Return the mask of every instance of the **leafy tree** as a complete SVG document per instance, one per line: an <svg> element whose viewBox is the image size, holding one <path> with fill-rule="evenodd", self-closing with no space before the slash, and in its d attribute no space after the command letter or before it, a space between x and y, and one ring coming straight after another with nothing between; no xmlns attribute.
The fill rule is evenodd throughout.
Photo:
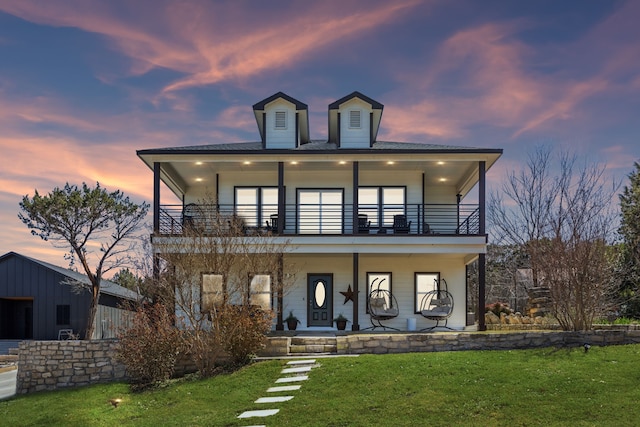
<svg viewBox="0 0 640 427"><path fill-rule="evenodd" d="M628 175L629 185L624 187L620 199L621 220L619 231L623 241L621 245L620 268L621 278L620 293L623 299L622 314L629 317L640 318L640 166L639 162L634 162L634 171Z"/></svg>
<svg viewBox="0 0 640 427"><path fill-rule="evenodd" d="M21 211L17 216L30 229L32 234L52 243L56 247L69 248L72 261L77 258L89 280L92 295L84 339L90 339L93 333L95 317L99 298L101 281L105 273L124 264L128 260L127 253L132 249L132 245L122 246L132 238L146 216L149 206L146 202L139 205L132 202L120 191L109 192L97 183L94 189L83 183L81 188L68 183L62 188L56 187L49 194L41 195L36 189L33 197L24 196L20 204Z"/></svg>

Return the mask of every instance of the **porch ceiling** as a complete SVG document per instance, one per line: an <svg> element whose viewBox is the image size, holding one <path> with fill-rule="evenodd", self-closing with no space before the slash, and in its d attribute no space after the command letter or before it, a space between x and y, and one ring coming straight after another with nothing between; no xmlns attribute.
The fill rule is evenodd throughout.
<svg viewBox="0 0 640 427"><path fill-rule="evenodd" d="M346 157L342 159L335 156L327 158L300 158L300 156L276 159L252 159L233 156L236 158L214 158L188 156L188 158L160 160L163 180L178 197L192 189L211 187L215 179L215 175L230 172L264 173L269 172L274 174L273 186L277 183L278 162L284 162L285 180L287 171L322 172L330 173L342 171L350 173L354 160ZM396 171L416 171L425 175L425 184L431 186L454 186L460 194L464 195L478 182L478 161L485 159L471 158L463 158L443 155L426 160L414 160L406 156L389 156L382 160L377 155L375 159L358 159L360 172L379 171L390 174ZM487 163L488 168L495 159Z"/></svg>

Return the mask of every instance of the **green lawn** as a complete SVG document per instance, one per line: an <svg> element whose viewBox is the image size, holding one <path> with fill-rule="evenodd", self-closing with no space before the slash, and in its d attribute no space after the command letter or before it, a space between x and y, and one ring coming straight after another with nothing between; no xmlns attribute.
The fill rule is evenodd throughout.
<svg viewBox="0 0 640 427"><path fill-rule="evenodd" d="M365 355L355 358L318 359L319 366L313 369L299 391L291 392L296 397L288 402L261 406L254 403L279 376L285 361L260 362L232 374L201 381L182 381L159 390L132 395L125 384L102 385L67 391L34 394L0 402L0 425L16 426L45 425L90 426L134 425L139 426L238 426L262 423L273 426L481 426L485 425L526 426L631 426L640 423L640 344L627 346L592 347L587 354L581 349L539 349L535 350L420 353L393 355ZM280 414L264 419L237 420L236 416L246 410L280 407ZM115 408L107 401L112 398L123 398L120 406Z"/></svg>

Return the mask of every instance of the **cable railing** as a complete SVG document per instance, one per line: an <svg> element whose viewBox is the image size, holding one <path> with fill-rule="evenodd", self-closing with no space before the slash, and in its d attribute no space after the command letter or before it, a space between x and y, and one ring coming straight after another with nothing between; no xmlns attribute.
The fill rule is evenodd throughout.
<svg viewBox="0 0 640 427"><path fill-rule="evenodd" d="M290 235L415 235L478 235L480 230L479 206L475 204L436 204L378 205L360 205L354 217L352 204L310 204L284 205L282 221L276 205L207 205L189 204L184 206L180 205L161 205L160 210L159 234L164 235L182 235L187 227L199 227L203 230L211 229L212 224L240 223L244 233L280 233Z"/></svg>

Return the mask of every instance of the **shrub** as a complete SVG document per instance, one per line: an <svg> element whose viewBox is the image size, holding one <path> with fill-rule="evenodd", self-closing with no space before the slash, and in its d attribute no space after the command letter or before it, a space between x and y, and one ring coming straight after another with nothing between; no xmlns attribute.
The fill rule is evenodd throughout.
<svg viewBox="0 0 640 427"><path fill-rule="evenodd" d="M255 306L243 306L227 305L216 312L216 325L223 348L230 358L231 363L235 365L239 365L248 363L252 355L265 346L266 340L266 335L271 328L271 324L273 316L272 311L267 311Z"/></svg>
<svg viewBox="0 0 640 427"><path fill-rule="evenodd" d="M116 356L125 366L132 390L137 391L156 385L161 382L169 379L173 373L176 360L180 352L180 333L173 325L174 316L161 303L138 308L133 317L130 327L122 330L119 335L119 344L116 351Z"/></svg>
<svg viewBox="0 0 640 427"><path fill-rule="evenodd" d="M198 371L199 375L204 378L212 376L216 373L219 363L219 358L225 353L221 344L220 336L216 330L202 327L203 328L196 328L185 331L183 335L184 345L186 350Z"/></svg>
<svg viewBox="0 0 640 427"><path fill-rule="evenodd" d="M494 302L496 303L489 304L485 306L485 313L489 312L493 312L496 316L500 317L501 313L506 313L504 314L508 315L512 314L512 310L509 308L508 304L499 302Z"/></svg>

